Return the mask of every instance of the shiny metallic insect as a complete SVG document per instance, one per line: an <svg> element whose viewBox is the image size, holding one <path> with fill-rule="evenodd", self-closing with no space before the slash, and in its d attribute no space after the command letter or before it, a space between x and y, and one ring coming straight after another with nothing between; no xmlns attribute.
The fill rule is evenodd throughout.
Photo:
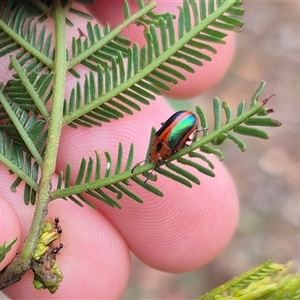
<svg viewBox="0 0 300 300"><path fill-rule="evenodd" d="M151 151L149 157L149 162L153 162L154 166L151 172L152 173L154 169L159 162L167 160L171 155L178 151L186 145L188 141L193 140L199 131L205 131L208 129L198 129L199 120L197 116L193 113L189 111L182 110L175 113L165 122L163 123L161 128L155 133L155 137L153 141ZM134 166L132 173L135 168L145 161L145 159ZM145 184L149 178L149 177L145 180Z"/></svg>

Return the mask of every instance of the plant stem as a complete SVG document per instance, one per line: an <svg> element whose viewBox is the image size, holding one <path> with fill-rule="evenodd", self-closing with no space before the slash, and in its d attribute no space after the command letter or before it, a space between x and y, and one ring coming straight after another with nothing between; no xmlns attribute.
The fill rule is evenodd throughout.
<svg viewBox="0 0 300 300"><path fill-rule="evenodd" d="M62 128L62 119L64 96L64 92L67 66L66 57L66 43L65 20L65 12L61 4L60 0L53 0L53 17L55 26L56 46L54 65L53 64L54 74L53 102L49 122L49 127L45 154L43 168L41 176L39 197L37 201L34 215L29 233L22 250L18 257L1 273L0 284L0 290L20 280L30 267L32 258L36 250L38 241L46 214L48 205L51 199L50 196L52 176L55 171L56 161L60 136Z"/></svg>
<svg viewBox="0 0 300 300"><path fill-rule="evenodd" d="M47 143L40 183L40 191L31 227L27 238L20 256L24 260L29 262L34 254L44 219L47 212L47 207L50 201L50 195L52 176L55 171L57 153L62 127L62 116L64 95L64 91L66 76L66 44L65 21L64 11L59 0L53 0L53 15L55 27L56 39L56 52L53 68L54 74L53 102L50 116Z"/></svg>

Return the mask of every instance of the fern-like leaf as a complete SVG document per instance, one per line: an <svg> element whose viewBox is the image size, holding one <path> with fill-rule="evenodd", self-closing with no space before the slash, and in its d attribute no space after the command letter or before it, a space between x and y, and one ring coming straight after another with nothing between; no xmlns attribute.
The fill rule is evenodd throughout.
<svg viewBox="0 0 300 300"><path fill-rule="evenodd" d="M117 160L115 166L109 153L105 152L105 165L101 164L100 154L96 152L95 158L82 158L81 164L76 178L74 183L71 182L72 167L68 163L65 173L61 175L58 183L57 190L52 193L52 200L61 197L68 198L79 204L81 201L94 205L82 194L85 193L114 207L120 207L119 201L124 194L138 202L143 200L128 187L130 179L147 190L158 196L163 196L162 192L148 181L156 181L156 176L146 173L154 167L156 172L188 187L192 187L192 184L200 184L199 178L188 169L192 168L207 176L215 177L213 170L214 165L204 153L210 153L218 155L223 160L223 153L216 147L228 139L238 145L241 150L245 150L245 144L235 133L254 136L255 137L267 137L267 133L261 129L257 129L258 126L280 126L279 122L269 118L266 114L273 111L264 108L270 97L260 102L251 102L251 107L234 118L230 107L224 102L222 103L218 98L214 99L214 127L212 131L205 130L201 139L194 140L190 146L186 147L175 153L165 162L162 161L153 166L150 162L142 166L137 165L132 170L133 149L132 145L127 161L125 170L121 169L124 161L122 144L119 145ZM201 107L196 108L201 124L207 125L207 118ZM257 98L262 93L265 83L262 82L255 94ZM148 179L147 183L142 179L137 176L142 173ZM152 149L150 142L146 157L146 162ZM225 110L225 120L222 119L222 109ZM152 130L151 141L155 136L155 130ZM238 110L243 105L239 104Z"/></svg>
<svg viewBox="0 0 300 300"><path fill-rule="evenodd" d="M22 109L18 104L10 100L7 100L0 91L0 103L2 104L6 114L2 114L4 124L0 125L0 129L5 131L7 135L14 139L15 143L19 144L23 149L25 151L31 153L32 157L37 161L39 165L42 165L43 161L42 155L44 151L45 143L47 135L46 124L46 120L39 118L38 114L34 113L33 114L27 111Z"/></svg>
<svg viewBox="0 0 300 300"><path fill-rule="evenodd" d="M191 0L185 0L178 19L174 21L174 16L168 13L161 15L152 14L153 3L146 5L143 1L139 2L142 9L138 14L132 15L128 11L126 21L116 29L112 30L108 27L103 29L98 25L94 26L87 24L87 37L73 40L72 53L73 58L69 62L69 68L73 67L76 62L81 63L92 70L86 77L83 87L79 84L73 89L70 99L65 101L64 114L64 124L69 124L74 127L78 125L87 126L99 125L112 119L122 118L126 114L132 114L134 110L140 110L140 104L148 104L153 100L164 90L168 91L170 83L174 84L186 79L181 70L194 72L193 65L198 66L211 59L210 54L217 53L212 43L225 43L224 38L228 35L222 30L235 30L242 25L242 21L238 18L243 12L240 1L209 1L210 5L203 1L198 4ZM118 35L130 20L145 26L147 45L141 49L136 43L131 47L128 42ZM175 31L175 21L178 21L178 32ZM125 57L127 60L125 67L124 63ZM105 115L106 110L110 113ZM205 13L200 13L203 9Z"/></svg>
<svg viewBox="0 0 300 300"><path fill-rule="evenodd" d="M26 204L30 203L35 204L36 194L39 190L38 179L39 171L39 167L37 162L33 162L30 154L26 154L23 152L23 148L18 145L11 139L0 129L0 160L10 171L19 177L12 183L11 188L14 192L16 188L23 180L25 183L24 200Z"/></svg>
<svg viewBox="0 0 300 300"><path fill-rule="evenodd" d="M204 131L203 137L195 141L188 147L182 149L170 157L166 165L162 162L158 163L155 167L156 172L189 187L194 183L199 184L200 182L187 172L186 167L187 165L208 176L214 176L212 162L203 153L215 154L222 160L224 156L221 150L215 147L220 145L227 140L233 141L243 152L246 148L246 144L234 133L260 138L268 138L268 134L263 130L253 127L256 126L267 126L272 127L282 125L277 121L266 116L274 110L266 110L264 106L273 95L259 103L252 102L250 110L245 110L234 119L232 115L231 110L225 102L221 103L219 99L215 98L213 107L214 111L214 127L212 131ZM201 124L207 125L207 119L202 109L198 106L196 109ZM265 83L262 82L255 94L255 100L262 93ZM195 162L195 158L198 158L207 164L207 166ZM226 120L222 121L222 107L225 111ZM141 174L145 172L144 167L141 167L141 171L136 170L135 173ZM189 155L193 160L183 158L184 155ZM237 111L244 105L239 104ZM172 163L174 160L178 161L176 165ZM148 176L148 180L152 180L152 176ZM183 167L178 166L182 163Z"/></svg>
<svg viewBox="0 0 300 300"><path fill-rule="evenodd" d="M0 24L0 57L9 54L14 51L18 50L16 57L22 66L27 68L27 72L31 72L33 70L48 67L49 69L52 65L53 52L51 52L51 46L52 34L46 34L46 26L43 26L37 34L37 21L33 21L31 11L23 3L17 4L12 0L8 0L5 5L2 5L0 15L1 15Z"/></svg>
<svg viewBox="0 0 300 300"><path fill-rule="evenodd" d="M18 79L10 80L4 90L11 99L15 102L19 104L22 109L30 111L33 111L42 115L44 119L49 119L49 112L46 107L46 105L51 97L53 90L52 85L54 74L53 72L50 73L46 72L38 73L35 71L33 71L29 74L23 70L19 62L16 57L12 57L11 62L18 75Z"/></svg>
<svg viewBox="0 0 300 300"><path fill-rule="evenodd" d="M80 63L91 69L90 73L86 76L84 85L78 84L72 91L70 98L65 102L63 123L75 127L79 125L88 127L121 118L126 114L133 114L134 110L140 110L140 104L147 104L164 90L169 90L169 83L177 84L179 80L186 80L181 69L194 72L193 65L202 65L203 61L211 59L209 53L215 53L212 43L224 43L226 35L222 30L235 30L243 24L239 18L243 11L240 1L202 1L197 4L192 0L185 0L178 19L174 21L174 16L168 13L162 14L153 13L154 3L146 3L141 0L137 2L141 9L138 13L131 15L129 6L125 4L126 21L112 31L108 26L102 29L99 25L92 26L89 22L86 29L87 34L73 40L72 47L72 54L67 53L68 60L68 69L74 73L73 67ZM21 48L10 65L15 68L20 79L19 83L14 82L16 89L11 88L11 97L16 98L23 108L38 112L46 119L49 113L45 107L46 103L52 95L52 76L50 71L53 67L53 54L55 50L51 42L52 36L46 33L45 27L41 28L37 35L37 22L32 21L29 6L16 6L10 15L14 1L10 0L1 13L3 19L0 23L0 34L3 34L3 43L0 42L0 54L4 55L14 47ZM121 31L133 22L145 27L147 45L140 49L138 45L131 46L128 40L120 36ZM40 85L40 81L44 81L44 89L38 90L34 87L33 78L24 76L33 72L37 80L36 85ZM38 7L42 12L47 14L46 7ZM175 31L175 22L177 22L178 32ZM127 58L126 67L123 63ZM17 34L22 32L21 37ZM18 84L21 89L17 90Z"/></svg>
<svg viewBox="0 0 300 300"><path fill-rule="evenodd" d="M61 173L57 186L57 190L52 193L52 200L60 197L67 198L73 201L77 204L82 205L81 201L86 203L94 208L96 206L82 194L83 192L113 207L121 208L120 203L114 199L120 200L124 194L136 201L141 203L143 202L142 198L128 188L128 183L127 179L131 177L132 159L133 159L134 151L133 144L131 146L127 160L125 169L122 174L121 168L123 159L123 148L120 142L116 165L113 173L113 163L109 153L105 153L106 162L104 170L100 167L102 166L100 156L98 152L95 152L95 159L90 157L87 162L86 158L82 158L81 162L74 185L72 185L71 178L72 167L68 163L65 173ZM162 197L163 193L156 188L148 186L148 190ZM140 180L136 180L136 183L141 184ZM111 196L112 193L115 196Z"/></svg>

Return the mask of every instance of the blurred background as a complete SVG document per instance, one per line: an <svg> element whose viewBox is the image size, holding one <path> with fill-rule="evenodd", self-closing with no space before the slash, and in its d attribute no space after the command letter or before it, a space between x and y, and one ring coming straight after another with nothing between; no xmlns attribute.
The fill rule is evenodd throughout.
<svg viewBox="0 0 300 300"><path fill-rule="evenodd" d="M244 0L245 11L244 24L241 34L237 34L237 42L236 53L230 69L223 80L212 90L194 101L196 105L201 105L208 114L212 111L211 99L216 96L229 103L232 108L236 107L241 100L249 101L262 79L267 83L262 99L273 94L277 94L267 105L276 111L270 116L282 122L282 127L274 129L267 128L270 140L244 138L248 148L244 154L232 143L225 143L222 149L225 155L224 163L228 168L236 184L240 199L240 221L234 237L222 255L200 270L179 275L170 274L151 269L133 257L133 272L130 284L122 299L189 299L196 298L213 288L271 258L282 264L292 259L299 273L300 257L300 146L300 107L299 103L300 91L300 1L250 1Z"/></svg>

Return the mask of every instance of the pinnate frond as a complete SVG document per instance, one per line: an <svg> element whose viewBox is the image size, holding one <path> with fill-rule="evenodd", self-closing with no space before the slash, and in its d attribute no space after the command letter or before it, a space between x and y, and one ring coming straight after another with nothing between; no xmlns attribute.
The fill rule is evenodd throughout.
<svg viewBox="0 0 300 300"><path fill-rule="evenodd" d="M136 110L140 110L140 104L148 104L164 91L170 90L170 84L176 84L181 80L185 80L182 70L194 72L193 66L201 66L204 61L211 61L211 54L216 54L216 49L211 45L215 44L226 44L224 39L227 35L223 30L236 30L243 24L239 18L243 13L240 1L202 1L198 3L191 0L186 0L177 21L170 13L159 15L154 14L152 4L145 5L143 1L140 1L143 13L132 15L127 12L127 18L121 27L112 30L108 27L103 29L98 25L87 24L87 35L73 40L72 53L72 59L68 62L71 69L76 62L81 63L92 71L85 78L84 85L79 84L73 89L71 97L65 102L64 115L64 123L73 126L81 125L86 126L100 125L113 119L121 118L126 114L131 114ZM146 46L141 48L135 43L132 47L126 39L121 38L119 34L129 21L133 21L145 27ZM112 114L104 116L100 107ZM178 31L174 31L177 23Z"/></svg>
<svg viewBox="0 0 300 300"><path fill-rule="evenodd" d="M11 57L11 62L18 75L16 79L10 80L4 89L8 96L15 102L19 104L21 108L28 111L32 111L38 113L42 115L44 119L48 119L50 114L46 106L46 105L52 96L53 90L53 83L54 73L52 72L44 71L39 73L35 71L33 71L28 74L21 66L18 60L14 57Z"/></svg>
<svg viewBox="0 0 300 300"><path fill-rule="evenodd" d="M181 70L193 71L193 65L202 65L203 60L211 60L211 54L217 53L212 43L225 43L224 39L227 35L223 30L236 30L243 24L239 18L243 13L240 1L201 1L197 3L192 0L185 0L178 21L170 13L156 14L153 10L156 5L139 0L140 12L131 14L129 5L125 4L125 10L126 19L118 28L111 30L108 25L104 28L88 23L86 30L87 34L73 40L72 47L72 53L67 53L69 71L75 74L73 67L80 63L92 70L86 77L83 85L79 83L74 88L69 99L65 101L64 114L64 124L69 124L74 127L81 125L90 127L121 118L127 114L132 114L140 109L140 104L148 104L165 90L169 90L169 83L177 84L179 80L186 80ZM3 34L3 43L0 42L0 54L4 55L16 49L20 49L11 64L17 71L19 67L18 75L25 72L29 74L34 71L40 77L51 74L55 49L51 43L52 35L46 33L45 25L37 31L37 21L33 21L31 9L26 6L17 6L10 15L13 4L12 0L6 5L2 12L4 23L0 23L0 34ZM123 38L119 33L132 22L145 27L147 45L141 49L137 44L131 46L128 40ZM30 95L35 104L26 104L28 109L42 113L43 117L47 119L47 111L38 106L38 103L27 88L24 98ZM39 7L41 13L48 14L43 7ZM48 100L53 92L50 88L47 94ZM177 22L178 32L174 30ZM18 95L24 92L23 87ZM24 80L20 80L25 87ZM47 81L50 86L53 82Z"/></svg>
<svg viewBox="0 0 300 300"><path fill-rule="evenodd" d="M190 169L193 169L207 176L214 177L214 165L205 154L208 153L217 155L222 160L224 156L218 146L227 140L233 141L243 152L246 148L245 142L237 135L246 135L261 138L268 138L268 134L263 130L256 127L267 127L280 126L279 122L268 117L272 110L263 108L272 96L260 102L257 99L262 92L266 83L262 82L255 94L248 110L244 102L238 105L236 116L234 117L231 109L226 102L222 102L215 97L213 106L214 124L213 130L203 130L203 137L195 140L187 147L185 147L172 155L166 162L160 162L155 165L148 163L142 166L136 166L133 171L132 167L133 159L133 144L131 147L126 163L126 167L122 169L123 161L123 148L121 143L119 146L117 160L114 168L112 159L109 153L105 152L105 165L101 164L100 154L96 152L95 158L82 158L81 164L76 178L74 182L71 181L72 168L71 164L68 164L65 172L61 174L57 189L52 195L52 199L60 197L69 198L78 204L82 201L92 205L94 205L82 194L85 193L114 207L120 207L119 200L125 195L138 202L142 202L142 198L132 191L130 184L131 180L157 196L162 196L163 192L157 189L151 181L155 181L157 177L147 171L154 168L155 172L162 176L169 178L188 187L192 187L193 184L200 184L200 178ZM206 114L199 106L196 109L202 127L207 129L208 125ZM148 159L148 155L152 150L150 141L146 158L146 162ZM148 180L139 178L138 174L143 174ZM155 136L155 131L153 128L151 142ZM226 119L221 119L224 114Z"/></svg>
<svg viewBox="0 0 300 300"><path fill-rule="evenodd" d="M94 204L83 195L83 192L113 207L121 208L121 207L118 201L122 198L123 194L138 202L143 202L142 198L135 193L131 191L130 184L127 178L130 178L134 151L133 144L131 146L124 169L122 169L123 161L123 147L121 143L119 144L117 160L115 166L113 166L113 162L109 153L105 151L105 167L101 169L101 159L99 153L95 151L95 158L82 158L79 170L73 185L71 181L72 168L70 164L68 164L64 173L61 172L57 186L57 190L52 193L52 199L60 197L67 198L73 201L77 204L82 205L81 201L86 203L94 208ZM148 185L148 189L157 195L162 196L162 193L157 189ZM137 184L142 184L138 179Z"/></svg>
<svg viewBox="0 0 300 300"><path fill-rule="evenodd" d="M34 21L32 17L32 11L33 7L28 8L29 4L25 5L22 3L17 4L12 0L6 2L6 5L2 5L1 11L0 28L0 58L11 53L16 50L18 50L18 52L14 54L22 66L27 69L27 72L31 72L32 70L43 69L46 67L51 67L53 55L53 48L51 47L52 33L46 34L46 25L41 27L38 34L37 27L38 21Z"/></svg>
<svg viewBox="0 0 300 300"><path fill-rule="evenodd" d="M46 121L39 117L38 113L31 113L27 111L22 109L18 104L8 99L7 100L1 92L0 95L0 100L2 105L5 112L1 115L3 122L0 126L0 130L2 130L9 136L14 140L14 142L20 146L22 150L31 153L32 157L37 161L39 165L42 165L43 161L42 155L44 151L47 136Z"/></svg>
<svg viewBox="0 0 300 300"><path fill-rule="evenodd" d="M30 203L34 204L36 199L36 195L39 190L38 180L39 174L39 166L37 162L33 161L31 156L29 153L25 154L23 150L23 147L19 145L6 135L3 130L0 130L0 160L10 171L19 177L12 183L11 188L14 191L19 184L23 181L25 182L24 201L27 205L30 201Z"/></svg>

